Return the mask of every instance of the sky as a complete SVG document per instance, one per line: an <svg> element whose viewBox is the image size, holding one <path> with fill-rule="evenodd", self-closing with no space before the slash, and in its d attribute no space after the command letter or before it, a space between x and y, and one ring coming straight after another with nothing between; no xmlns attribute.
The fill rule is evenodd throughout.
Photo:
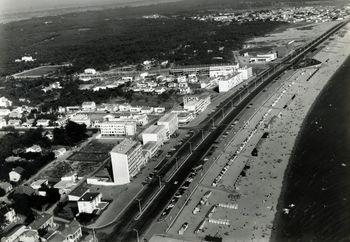
<svg viewBox="0 0 350 242"><path fill-rule="evenodd" d="M38 11L50 9L64 8L84 6L92 6L108 4L119 3L131 2L136 1L148 1L146 0L0 0L0 13L10 13L19 12L34 11Z"/></svg>

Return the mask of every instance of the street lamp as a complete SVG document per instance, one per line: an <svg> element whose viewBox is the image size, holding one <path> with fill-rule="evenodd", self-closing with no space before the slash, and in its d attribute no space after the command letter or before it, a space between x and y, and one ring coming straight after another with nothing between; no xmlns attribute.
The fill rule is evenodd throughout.
<svg viewBox="0 0 350 242"><path fill-rule="evenodd" d="M161 178L158 174L157 176L158 178L159 188L161 188Z"/></svg>
<svg viewBox="0 0 350 242"><path fill-rule="evenodd" d="M137 242L140 242L139 237L139 233L137 229L134 229L132 230L136 232Z"/></svg>
<svg viewBox="0 0 350 242"><path fill-rule="evenodd" d="M141 203L140 199L136 199L138 202L139 211L139 215L141 215L142 211Z"/></svg>

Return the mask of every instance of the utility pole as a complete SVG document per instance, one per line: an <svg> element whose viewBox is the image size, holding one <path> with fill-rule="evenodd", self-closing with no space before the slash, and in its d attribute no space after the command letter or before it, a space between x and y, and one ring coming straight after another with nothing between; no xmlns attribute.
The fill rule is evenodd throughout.
<svg viewBox="0 0 350 242"><path fill-rule="evenodd" d="M159 175L158 174L158 178L159 188L163 187L161 185L161 179Z"/></svg>

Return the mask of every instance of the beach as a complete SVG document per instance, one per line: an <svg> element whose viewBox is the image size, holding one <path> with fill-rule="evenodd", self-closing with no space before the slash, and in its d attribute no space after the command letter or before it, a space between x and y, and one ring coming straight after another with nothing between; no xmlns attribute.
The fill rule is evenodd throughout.
<svg viewBox="0 0 350 242"><path fill-rule="evenodd" d="M186 199L185 204L173 209L174 212L166 222L166 226L160 222L154 225L153 230L168 237L190 241L198 241L208 235L223 238L223 241L234 241L251 240L266 241L270 239L273 228L276 211L287 214L298 206L294 204L286 204L282 207L277 207L278 201L281 194L285 173L299 133L306 116L322 90L335 72L342 64L350 53L350 25L348 24L315 50L313 58L323 63L313 66L288 71L268 87L263 94L259 95L252 102L248 110L241 114L237 123L231 126L219 143L216 151L212 157L215 162L209 162L210 166L207 172L199 175L197 185ZM205 194L210 191L211 195L194 215L194 211ZM179 236L179 231L184 222L189 224L183 235ZM151 241L167 241L163 236L154 236ZM256 157L252 155L253 150L257 151ZM166 230L154 229L157 226Z"/></svg>

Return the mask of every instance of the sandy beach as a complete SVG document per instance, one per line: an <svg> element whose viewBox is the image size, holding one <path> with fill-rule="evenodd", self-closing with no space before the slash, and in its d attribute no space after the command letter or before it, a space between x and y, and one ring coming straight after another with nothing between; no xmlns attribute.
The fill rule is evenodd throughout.
<svg viewBox="0 0 350 242"><path fill-rule="evenodd" d="M184 205L180 205L163 225L160 221L149 230L164 235L152 237L151 241L168 241L164 236L187 241L198 241L209 235L223 238L223 241L268 241L271 236L276 209L282 188L284 176L297 137L306 116L319 94L335 72L342 64L350 53L350 25L348 24L315 51L313 58L322 61L322 65L303 68L296 70L288 71L267 89L265 93L253 100L250 109L239 117L239 123L230 130L219 144L217 150L211 159L216 159L205 174L199 174L197 185L185 200ZM194 215L193 210L207 191L211 191L211 195ZM285 207L279 209L286 213L296 208L294 204L289 204ZM180 237L178 231L186 221L189 226ZM253 148L257 148L257 156L252 156Z"/></svg>

